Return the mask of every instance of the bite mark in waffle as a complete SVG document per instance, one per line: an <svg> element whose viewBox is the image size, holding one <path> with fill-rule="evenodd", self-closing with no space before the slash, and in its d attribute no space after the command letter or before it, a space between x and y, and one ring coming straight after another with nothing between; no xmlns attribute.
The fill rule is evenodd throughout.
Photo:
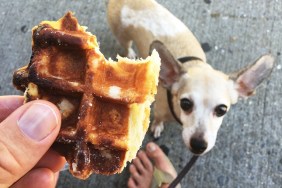
<svg viewBox="0 0 282 188"><path fill-rule="evenodd" d="M118 61L106 60L100 51L95 36L86 31L86 27L80 26L72 13L68 12L65 16L57 21L44 21L34 28L32 34L32 56L28 65L19 69L14 73L13 82L16 87L25 92L26 102L38 99L48 100L58 107L62 116L62 125L58 136L52 147L64 156L70 165L70 172L75 176L81 179L85 179L93 173L109 175L121 172L126 165L127 161L131 161L135 156L142 143L149 124L150 106L157 91L158 78L160 67L160 58L155 50L150 57L143 60L134 60L118 57Z"/></svg>

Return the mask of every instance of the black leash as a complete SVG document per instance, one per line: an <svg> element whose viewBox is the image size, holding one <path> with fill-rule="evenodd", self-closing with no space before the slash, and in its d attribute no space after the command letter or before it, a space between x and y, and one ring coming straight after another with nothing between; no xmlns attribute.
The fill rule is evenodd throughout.
<svg viewBox="0 0 282 188"><path fill-rule="evenodd" d="M175 188L180 182L183 178L189 171L195 163L197 160L199 156L196 156L194 155L182 170L178 175L172 182L169 186L168 188ZM171 90L167 90L167 95L168 103L170 111L175 119L179 124L183 125L181 121L177 116L174 110L173 105L173 97L170 91ZM178 58L178 62L179 60L182 64L186 62L194 60L198 60L203 61L200 58L191 56L186 56L188 57L184 57Z"/></svg>
<svg viewBox="0 0 282 188"><path fill-rule="evenodd" d="M172 182L169 186L168 188L175 188L180 182L183 178L185 176L195 163L198 158L199 157L194 155L182 170L178 175Z"/></svg>

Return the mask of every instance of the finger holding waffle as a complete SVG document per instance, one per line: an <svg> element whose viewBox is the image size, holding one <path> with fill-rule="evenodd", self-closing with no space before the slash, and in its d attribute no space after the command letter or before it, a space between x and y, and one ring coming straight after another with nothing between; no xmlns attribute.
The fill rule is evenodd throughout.
<svg viewBox="0 0 282 188"><path fill-rule="evenodd" d="M150 106L157 91L158 75L160 68L160 58L155 50L149 58L141 60L131 60L126 58L118 57L118 61L107 60L100 51L95 36L86 31L86 27L80 26L72 13L68 12L65 16L57 21L44 21L34 28L32 34L32 55L29 64L15 71L13 81L16 88L25 92L26 102L38 99L48 100L56 105L62 114L62 126L53 148L64 156L70 165L70 171L76 178L85 179L93 173L109 175L121 172L126 165L127 161L132 161L141 145L149 125Z"/></svg>

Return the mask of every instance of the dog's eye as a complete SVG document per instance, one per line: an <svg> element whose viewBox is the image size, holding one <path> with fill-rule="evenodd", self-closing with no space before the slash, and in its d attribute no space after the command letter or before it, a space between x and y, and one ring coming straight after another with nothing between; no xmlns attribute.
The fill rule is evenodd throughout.
<svg viewBox="0 0 282 188"><path fill-rule="evenodd" d="M222 104L220 105L218 105L215 109L215 115L218 117L220 117L226 114L227 110L227 106Z"/></svg>
<svg viewBox="0 0 282 188"><path fill-rule="evenodd" d="M190 100L186 98L182 98L184 99L181 99L180 104L181 108L185 111L188 112L192 111L193 106L193 102Z"/></svg>

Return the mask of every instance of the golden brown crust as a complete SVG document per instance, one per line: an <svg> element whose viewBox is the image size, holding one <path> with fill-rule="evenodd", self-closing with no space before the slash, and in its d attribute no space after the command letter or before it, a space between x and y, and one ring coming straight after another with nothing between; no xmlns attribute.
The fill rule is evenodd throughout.
<svg viewBox="0 0 282 188"><path fill-rule="evenodd" d="M158 80L158 73L160 66L160 59L156 53L150 58L139 61L129 60L125 58L121 58L116 62L106 60L99 50L95 36L86 32L84 27L80 26L75 18L71 13L67 13L64 17L56 22L43 21L40 25L33 28L32 56L29 65L19 69L15 72L13 82L17 89L23 90L27 89L25 93L27 102L38 99L48 100L58 107L62 116L62 123L60 133L52 147L64 156L70 165L70 172L78 178L85 179L93 173L109 175L122 171L127 161L131 161L135 156L141 144L148 127L149 121L150 104L153 102Z"/></svg>

